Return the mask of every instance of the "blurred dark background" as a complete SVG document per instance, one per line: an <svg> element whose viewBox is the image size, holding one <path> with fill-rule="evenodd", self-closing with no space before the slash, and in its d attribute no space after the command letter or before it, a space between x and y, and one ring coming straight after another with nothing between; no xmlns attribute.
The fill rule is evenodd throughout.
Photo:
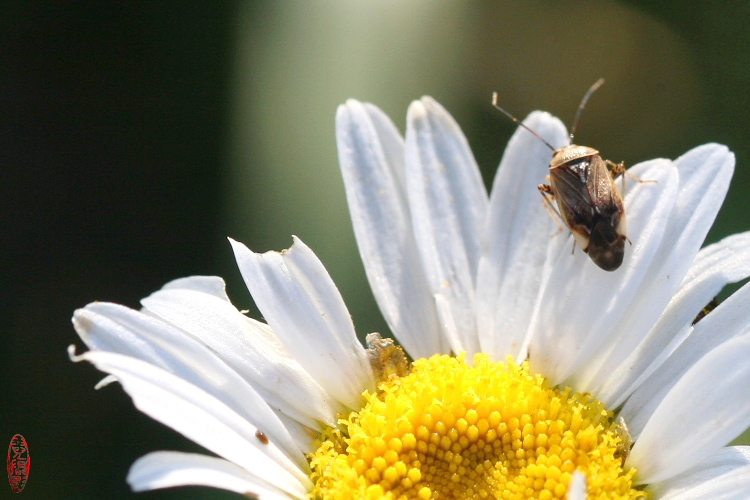
<svg viewBox="0 0 750 500"><path fill-rule="evenodd" d="M498 91L502 105L521 118L534 109L546 109L569 123L582 94L601 75L608 82L591 100L577 135L578 142L594 146L610 159L631 164L654 157L674 157L709 140L727 144L738 156L732 188L707 241L750 229L750 112L750 2L689 3L672 0L661 2L507 2L471 4L422 2L286 2L135 2L129 3L3 2L0 29L0 235L3 406L0 444L21 432L29 444L32 467L24 498L132 497L124 478L132 461L151 450L197 450L178 434L138 413L116 383L96 392L92 387L103 376L90 365L70 363L65 347L80 343L69 322L73 310L97 299L138 307L138 301L171 279L194 274L224 275L236 306L256 312L240 280L225 236L232 236L258 251L288 248L295 233L316 251L338 285L360 332L387 330L371 297L354 243L336 160L334 129L335 107L349 97L375 102L402 128L408 102L427 93L440 101L462 125L489 184L514 126L490 106L491 91ZM223 498L231 495L203 488L143 493L142 498Z"/></svg>

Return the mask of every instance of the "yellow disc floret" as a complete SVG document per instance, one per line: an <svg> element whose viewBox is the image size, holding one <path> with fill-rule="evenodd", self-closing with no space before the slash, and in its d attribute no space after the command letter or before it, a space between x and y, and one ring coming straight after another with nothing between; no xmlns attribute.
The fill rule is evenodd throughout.
<svg viewBox="0 0 750 500"><path fill-rule="evenodd" d="M504 363L491 363L486 355L476 355L471 366L462 357L437 356L413 362L410 375L391 378L381 383L377 394L365 393L366 406L340 421L340 429L330 429L328 437L310 457L315 485L310 497L324 499L564 499L573 471L580 471L586 477L588 497L614 499L646 498L646 493L631 486L634 469L623 470L621 437L612 414L590 395L552 388L542 376L530 374L526 363L519 366L510 360Z"/></svg>

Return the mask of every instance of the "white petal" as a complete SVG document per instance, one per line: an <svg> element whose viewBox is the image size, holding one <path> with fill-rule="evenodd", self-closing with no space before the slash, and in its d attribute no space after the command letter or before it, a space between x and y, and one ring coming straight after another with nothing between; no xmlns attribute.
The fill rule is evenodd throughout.
<svg viewBox="0 0 750 500"><path fill-rule="evenodd" d="M718 453L701 462L699 466L663 482L648 486L648 490L657 498L661 500L701 500L705 499L720 500L745 500L750 498L750 447L746 446L721 448Z"/></svg>
<svg viewBox="0 0 750 500"><path fill-rule="evenodd" d="M750 366L747 362L750 357L750 334L725 342L704 356L690 368L666 395L644 427L629 456L627 464L637 469L636 480L640 483L651 483L665 480L697 465L707 457L715 453L744 430L750 420Z"/></svg>
<svg viewBox="0 0 750 500"><path fill-rule="evenodd" d="M609 407L619 407L629 395L647 379L665 360L692 330L690 323L699 311L728 284L737 282L750 276L750 232L730 236L719 242L704 248L699 252L677 291L657 322L651 329L642 343L637 346L626 360L619 364L613 373L601 387L595 391L598 399L607 403Z"/></svg>
<svg viewBox="0 0 750 500"><path fill-rule="evenodd" d="M211 276L191 276L170 281L163 286L161 290L180 289L192 290L213 295L228 302L231 302L226 293L226 286L224 281L221 277Z"/></svg>
<svg viewBox="0 0 750 500"><path fill-rule="evenodd" d="M109 375L107 375L94 386L94 390L99 390L113 383L117 383L117 379L113 376ZM68 346L73 349L73 352L75 352L75 346L71 345L72 346Z"/></svg>
<svg viewBox="0 0 750 500"><path fill-rule="evenodd" d="M356 338L352 322L342 298L324 267L311 250L295 237L293 246L281 253L275 252L256 254L240 243L231 240L239 268L249 290L262 314L287 350L328 393L350 408L359 408L362 404L361 394L365 389L374 390L374 381L365 350Z"/></svg>
<svg viewBox="0 0 750 500"><path fill-rule="evenodd" d="M312 486L309 478L285 456L273 442L262 443L256 436L258 429L220 401L188 382L150 364L134 358L107 352L87 351L75 359L90 361L99 369L117 377L124 389L130 396L138 409L152 418L172 428L194 442L252 472L270 483L295 496L302 495Z"/></svg>
<svg viewBox="0 0 750 500"><path fill-rule="evenodd" d="M561 251L553 263L552 271L530 329L531 335L530 360L534 370L542 373L554 383L559 383L577 372L601 354L599 347L610 330L622 317L642 282L649 278L646 272L661 242L662 236L677 195L678 175L674 165L669 160L653 160L635 166L630 170L634 176L658 182L637 184L629 183L624 205L628 218L628 235L633 245L626 244L624 260L620 268L613 272L606 272L596 266L580 249L572 255L567 251ZM575 377L569 383L578 391L586 389L576 385Z"/></svg>
<svg viewBox="0 0 750 500"><path fill-rule="evenodd" d="M587 496L586 487L586 478L584 474L577 470L573 472L567 491L567 500L586 500Z"/></svg>
<svg viewBox="0 0 750 500"><path fill-rule="evenodd" d="M301 424L284 413L277 409L275 409L277 415L291 435L294 441L298 445L301 450L306 450L308 454L312 449L312 444L319 436L317 432L310 428Z"/></svg>
<svg viewBox="0 0 750 500"><path fill-rule="evenodd" d="M520 126L511 138L505 151L493 184L482 244L483 252L479 262L477 282L477 322L481 350L496 359L503 360L510 353L517 353L526 333L541 285L542 275L539 271L543 266L556 224L544 208L536 186L544 181L551 158L551 151L544 143ZM534 112L523 122L557 148L567 143L567 133L563 123L545 112Z"/></svg>
<svg viewBox="0 0 750 500"><path fill-rule="evenodd" d="M438 353L447 353L438 331L437 315L434 302L420 263L405 191L404 152L403 140L391 121L376 107L350 100L344 105L339 107L336 119L336 133L339 162L346 189L347 199L355 235L371 289L389 327L402 346L416 359Z"/></svg>
<svg viewBox="0 0 750 500"><path fill-rule="evenodd" d="M306 466L305 453L276 414L257 391L206 347L173 327L157 319L117 304L93 303L75 313L73 323L80 336L90 348L123 354L145 361L164 369L209 393L220 400L272 438L301 468Z"/></svg>
<svg viewBox="0 0 750 500"><path fill-rule="evenodd" d="M431 291L434 295L443 295L452 309L451 315L460 331L454 333L461 341L461 345L450 345L455 352L466 351L470 355L479 350L476 328L474 300L476 276L480 251L480 239L488 202L482 179L465 137L453 119L439 104L429 97L424 97L419 101L413 102L408 110L406 140L406 174L409 205L422 263Z"/></svg>
<svg viewBox="0 0 750 500"><path fill-rule="evenodd" d="M600 385L631 354L660 316L680 284L714 220L725 197L734 168L734 156L724 145L708 144L693 149L675 161L679 174L679 192L659 247L646 272L647 279L642 282L629 305L628 310L618 321L612 324L599 350L607 354L583 366L583 371L577 376L583 390L592 390Z"/></svg>
<svg viewBox="0 0 750 500"><path fill-rule="evenodd" d="M135 492L182 486L205 486L223 489L261 500L289 500L289 495L231 462L218 458L198 454L162 451L150 453L137 460L131 467L126 480ZM304 498L304 495L291 495L295 498Z"/></svg>
<svg viewBox="0 0 750 500"><path fill-rule="evenodd" d="M255 387L267 402L308 427L319 428L319 422L335 426L335 414L342 409L320 386L286 351L265 325L252 321L239 312L231 303L217 297L191 289L169 288L158 291L141 301L146 311L184 330L214 351L230 366Z"/></svg>
<svg viewBox="0 0 750 500"><path fill-rule="evenodd" d="M459 346L463 345L462 340L459 336L460 330L453 315L453 310L449 301L445 295L440 294L436 294L434 298L438 314L439 322L448 344L452 346ZM460 348L458 352L463 351Z"/></svg>
<svg viewBox="0 0 750 500"><path fill-rule="evenodd" d="M695 325L692 334L684 340L672 354L627 400L620 413L628 423L631 435L638 436L657 407L665 396L681 377L708 352L726 341L750 332L750 317L747 312L750 301L750 284L746 284Z"/></svg>

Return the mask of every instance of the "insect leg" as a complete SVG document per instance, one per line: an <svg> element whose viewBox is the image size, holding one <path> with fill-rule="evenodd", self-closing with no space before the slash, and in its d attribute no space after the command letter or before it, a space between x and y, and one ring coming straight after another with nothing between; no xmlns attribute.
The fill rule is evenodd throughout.
<svg viewBox="0 0 750 500"><path fill-rule="evenodd" d="M622 185L621 189L623 198L625 195L625 179L623 174L627 172L624 165L624 162L616 163L609 160L605 160L605 163L611 174L613 179L618 175L621 175L621 179ZM630 174L627 174L639 182L643 181L635 177Z"/></svg>
<svg viewBox="0 0 750 500"><path fill-rule="evenodd" d="M618 175L622 175L622 196L626 195L625 194L625 175L640 183L656 183L656 180L644 180L637 177L631 174L627 171L625 167L624 162L616 163L609 160L605 160L605 162L612 175L613 179Z"/></svg>
<svg viewBox="0 0 750 500"><path fill-rule="evenodd" d="M538 189L543 197L543 204L547 212L556 224L558 229L553 235L563 230L558 220L565 222L557 207L556 208L553 202L554 198L554 193L550 185L543 184L539 184Z"/></svg>

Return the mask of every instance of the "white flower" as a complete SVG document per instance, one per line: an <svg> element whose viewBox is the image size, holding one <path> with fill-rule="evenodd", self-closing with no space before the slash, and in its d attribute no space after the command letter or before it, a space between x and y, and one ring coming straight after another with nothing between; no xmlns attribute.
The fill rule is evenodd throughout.
<svg viewBox="0 0 750 500"><path fill-rule="evenodd" d="M750 498L750 447L725 447L750 424L750 286L744 286L702 320L691 324L701 308L725 286L750 276L750 233L739 234L699 250L724 198L734 167L734 156L723 146L707 143L674 160L657 159L634 166L629 172L657 183L626 182L627 244L623 264L616 272L602 272L581 250L571 254L572 238L566 230L557 234L536 190L548 170L549 148L521 128L508 143L489 198L466 140L448 112L427 96L409 108L405 141L388 118L373 105L350 101L338 109L336 130L340 163L357 240L372 291L393 334L414 360L450 353L485 354L461 370L501 369L509 355L543 378L553 400L564 386L596 398L590 410L580 410L584 396L574 396L572 415L597 415L602 419L592 443L610 447L608 466L634 486L622 497L651 494L658 498ZM109 303L92 303L75 313L73 325L90 350L73 359L89 361L121 383L139 409L223 458L159 451L137 460L127 479L136 491L183 485L206 485L265 498L304 498L307 494L352 497L355 493L321 487L323 469L358 465L336 450L338 417L350 418L339 430L354 443L355 422L367 426L368 412L380 404L367 352L358 342L345 304L318 258L297 239L290 249L258 255L232 240L240 271L267 325L244 316L230 303L220 277L193 277L175 281L143 300L141 312ZM567 472L564 453L554 454L554 420L532 428L531 453L514 455L513 467L521 462L530 481L554 480L545 492L579 498L594 496L609 479L585 472L586 459ZM415 498L427 498L441 487L401 455L385 452L380 470L374 458L353 480L372 498L394 489ZM476 439L487 446L501 435L472 435L465 427L483 419L481 405L469 409L438 436L438 448L468 450ZM558 119L537 111L524 122L554 146L566 145L567 131ZM394 401L410 375L379 387ZM630 452L624 431L601 406L623 418L634 444ZM575 423L573 433L580 453L590 445ZM465 493L470 472L451 471ZM319 432L328 443L327 455L312 444ZM421 375L430 364L445 357L414 363ZM404 437L395 449L409 445Z"/></svg>

